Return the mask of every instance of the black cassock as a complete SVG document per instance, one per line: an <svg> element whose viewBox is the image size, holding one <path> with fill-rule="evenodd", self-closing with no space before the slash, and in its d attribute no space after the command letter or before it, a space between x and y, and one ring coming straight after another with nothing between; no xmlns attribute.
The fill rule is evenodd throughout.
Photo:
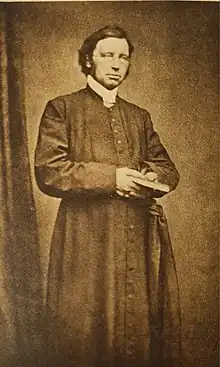
<svg viewBox="0 0 220 367"><path fill-rule="evenodd" d="M149 199L131 199L118 197L116 193L116 167L139 168L140 162L147 161L151 170L157 173L160 182L168 184L171 189L175 188L179 180L179 175L154 129L148 112L118 97L113 108L106 108L98 95L88 87L74 93L60 97L48 102L41 120L35 160L36 179L41 190L46 194L62 198L52 239L49 268L46 307L47 366L70 366L85 367L124 366L129 367L150 366L165 366L165 360L169 367L178 365L178 307L172 313L170 297L177 299L177 293L174 265L167 230L162 228L166 224L161 209ZM174 280L173 292L167 291L170 274ZM157 191L154 196L162 196Z"/></svg>

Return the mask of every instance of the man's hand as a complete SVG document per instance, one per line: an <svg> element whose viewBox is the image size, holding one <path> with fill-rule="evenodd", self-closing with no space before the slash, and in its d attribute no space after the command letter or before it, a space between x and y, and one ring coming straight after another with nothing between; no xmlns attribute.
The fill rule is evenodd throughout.
<svg viewBox="0 0 220 367"><path fill-rule="evenodd" d="M145 172L141 172L125 167L121 168L116 169L116 191L119 196L126 197L145 198L151 194L153 190L142 187L139 185L133 182L133 178L139 178L143 179L147 177L148 179L153 181L157 181L157 176L154 172L150 172L145 175L144 176Z"/></svg>
<svg viewBox="0 0 220 367"><path fill-rule="evenodd" d="M129 169L128 167L125 167L121 168L117 168L116 171L116 191L119 196L128 197L138 197L142 198L144 197L140 186L133 182L133 177L140 178L144 179L144 175L140 172L132 169Z"/></svg>

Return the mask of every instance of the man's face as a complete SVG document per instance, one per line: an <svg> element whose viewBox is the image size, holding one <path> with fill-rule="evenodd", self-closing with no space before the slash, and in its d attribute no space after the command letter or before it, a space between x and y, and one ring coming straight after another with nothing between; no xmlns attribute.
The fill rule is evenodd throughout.
<svg viewBox="0 0 220 367"><path fill-rule="evenodd" d="M103 39L98 42L93 52L92 60L94 61L90 65L89 61L87 66L91 67L90 73L96 81L97 81L106 88L110 90L115 88L120 85L125 78L129 65L130 61L129 52L129 47L126 39L122 39L112 37Z"/></svg>

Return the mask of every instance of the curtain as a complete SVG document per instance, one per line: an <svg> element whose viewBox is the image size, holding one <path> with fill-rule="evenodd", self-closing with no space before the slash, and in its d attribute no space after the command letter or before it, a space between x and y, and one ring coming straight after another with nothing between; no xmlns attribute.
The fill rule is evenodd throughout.
<svg viewBox="0 0 220 367"><path fill-rule="evenodd" d="M41 352L41 338L42 294L40 266L39 243L37 228L36 213L32 189L27 141L24 100L24 86L22 66L22 44L16 24L16 7L11 4L0 4L0 331L0 366L40 366Z"/></svg>

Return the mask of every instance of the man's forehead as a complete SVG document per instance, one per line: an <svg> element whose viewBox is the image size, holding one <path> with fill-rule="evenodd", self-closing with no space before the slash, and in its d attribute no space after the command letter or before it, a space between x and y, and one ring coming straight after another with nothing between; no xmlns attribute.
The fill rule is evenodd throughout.
<svg viewBox="0 0 220 367"><path fill-rule="evenodd" d="M109 37L98 41L98 42L94 51L99 52L109 52L107 51L118 52L128 54L129 54L129 48L127 40L125 38L121 38Z"/></svg>

